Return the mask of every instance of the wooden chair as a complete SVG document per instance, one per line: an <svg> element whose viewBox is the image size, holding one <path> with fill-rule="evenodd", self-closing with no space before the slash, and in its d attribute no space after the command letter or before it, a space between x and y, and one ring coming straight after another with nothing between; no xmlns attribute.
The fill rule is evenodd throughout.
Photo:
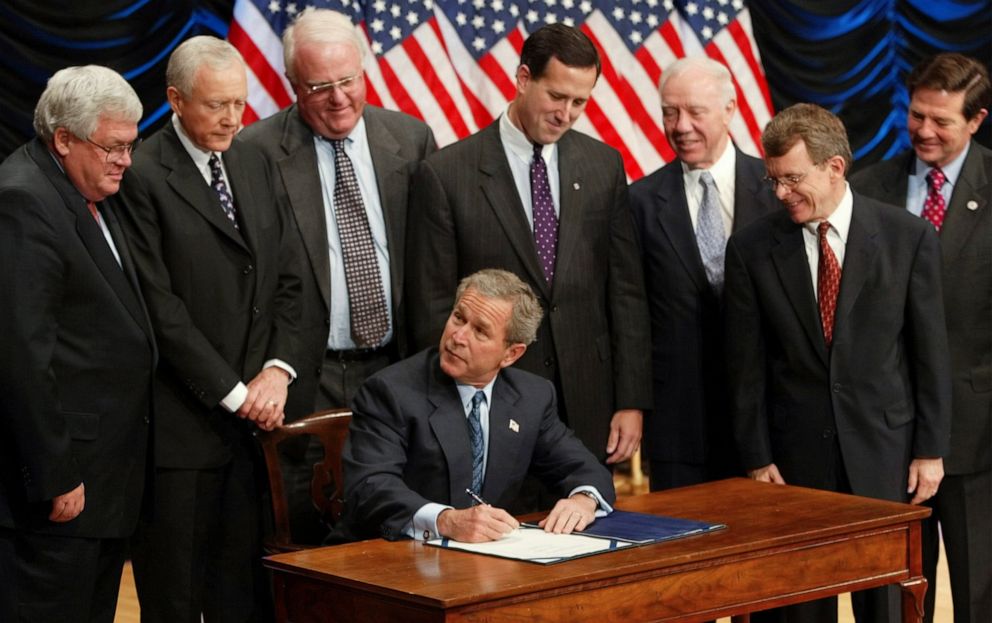
<svg viewBox="0 0 992 623"><path fill-rule="evenodd" d="M315 413L270 432L259 431L255 433L263 451L271 494L274 519L274 534L265 540L265 548L268 553L276 553L301 550L311 546L293 542L290 525L289 508L277 447L284 441L306 435L315 436L324 448L324 459L313 466L313 473L310 492L313 505L326 525L333 525L340 517L343 511L344 484L341 459L351 417L351 411L347 409L332 409Z"/></svg>

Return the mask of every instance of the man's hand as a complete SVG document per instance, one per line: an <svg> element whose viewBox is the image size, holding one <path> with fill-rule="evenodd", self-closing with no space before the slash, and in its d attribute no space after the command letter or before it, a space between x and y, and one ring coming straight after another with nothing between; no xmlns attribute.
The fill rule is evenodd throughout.
<svg viewBox="0 0 992 623"><path fill-rule="evenodd" d="M237 412L239 417L251 419L261 429L269 431L282 425L284 418L284 408L288 394L289 374L284 370L275 366L271 366L262 370L247 384L248 396Z"/></svg>
<svg viewBox="0 0 992 623"><path fill-rule="evenodd" d="M577 493L568 498L559 500L546 518L537 524L547 532L552 532L558 534L566 534L582 530L594 521L597 504L595 500L589 496L581 493Z"/></svg>
<svg viewBox="0 0 992 623"><path fill-rule="evenodd" d="M70 521L77 517L84 509L85 503L84 484L82 483L69 492L56 496L52 501L52 509L48 518L50 521L62 523Z"/></svg>
<svg viewBox="0 0 992 623"><path fill-rule="evenodd" d="M776 464L772 463L763 467L748 471L748 475L750 478L760 482L767 482L777 484L786 484L784 479L778 471Z"/></svg>
<svg viewBox="0 0 992 623"><path fill-rule="evenodd" d="M504 510L486 504L482 504L466 509L446 509L437 516L437 525L439 534L457 541L469 543L474 543L498 540L513 530L519 527L519 522Z"/></svg>
<svg viewBox="0 0 992 623"><path fill-rule="evenodd" d="M633 409L625 409L614 412L610 426L610 432L606 449L607 455L606 464L612 464L621 462L631 458L638 448L642 436L643 414L641 410Z"/></svg>
<svg viewBox="0 0 992 623"><path fill-rule="evenodd" d="M917 458L910 463L908 475L908 486L907 493L911 494L916 493L909 503L913 504L920 504L934 496L944 475L942 458L927 459Z"/></svg>

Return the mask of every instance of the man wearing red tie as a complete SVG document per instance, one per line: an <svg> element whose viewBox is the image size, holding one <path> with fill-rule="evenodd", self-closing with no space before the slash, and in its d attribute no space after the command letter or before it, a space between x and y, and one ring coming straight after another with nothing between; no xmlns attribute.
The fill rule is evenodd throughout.
<svg viewBox="0 0 992 623"><path fill-rule="evenodd" d="M943 288L952 365L952 413L950 453L945 460L946 475L937 496L929 502L934 512L924 525L923 549L924 569L930 588L927 593L926 621L932 621L939 543L942 534L947 554L955 623L985 621L992 608L992 380L992 151L972 140L992 106L992 89L987 70L979 61L958 54L944 53L924 61L909 75L908 88L911 95L907 123L913 150L873 166L852 177L852 185L865 194L898 206L931 222L939 233L943 262Z"/></svg>
<svg viewBox="0 0 992 623"><path fill-rule="evenodd" d="M735 433L744 466L755 480L825 489L896 501L922 502L935 495L943 474L942 459L948 453L950 400L949 362L941 296L939 243L931 225L904 212L852 192L845 179L852 157L843 124L834 114L812 104L797 104L777 114L762 135L768 180L785 209L763 217L730 237L727 250L725 287L728 373ZM899 592L884 588L851 595L857 620L876 622L899 621ZM827 599L758 616L756 620L837 621L836 599Z"/></svg>

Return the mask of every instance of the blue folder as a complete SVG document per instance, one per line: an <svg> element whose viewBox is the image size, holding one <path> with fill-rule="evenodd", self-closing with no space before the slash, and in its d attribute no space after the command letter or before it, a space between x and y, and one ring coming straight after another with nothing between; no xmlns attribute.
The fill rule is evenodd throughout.
<svg viewBox="0 0 992 623"><path fill-rule="evenodd" d="M593 524L581 532L583 534L624 541L636 544L646 544L681 538L726 528L726 524L716 524L708 522L617 510L605 517L597 518Z"/></svg>

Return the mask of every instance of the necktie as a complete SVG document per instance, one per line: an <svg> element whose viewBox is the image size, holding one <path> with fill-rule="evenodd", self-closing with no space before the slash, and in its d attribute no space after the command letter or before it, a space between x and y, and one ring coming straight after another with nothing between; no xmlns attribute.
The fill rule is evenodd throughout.
<svg viewBox="0 0 992 623"><path fill-rule="evenodd" d="M841 276L841 269L836 257L827 240L827 235L830 225L828 221L822 221L818 227L818 232L820 255L818 266L818 302L821 321L825 341L828 348L831 346L833 333L837 298Z"/></svg>
<svg viewBox="0 0 992 623"><path fill-rule="evenodd" d="M345 152L343 140L331 140L335 155L335 182L333 199L342 251L346 285L349 299L351 331L352 338L359 348L373 348L381 344L389 329L389 316L383 286L372 235L357 179L351 160Z"/></svg>
<svg viewBox="0 0 992 623"><path fill-rule="evenodd" d="M221 166L220 159L216 153L213 153L209 160L209 164L211 171L211 186L217 194L225 215L231 222L236 229L239 229L236 216L236 211L233 200L223 176Z"/></svg>
<svg viewBox="0 0 992 623"><path fill-rule="evenodd" d="M715 182L709 171L703 171L700 177L700 183L703 188L702 200L697 220L697 228L696 232L697 242L708 281L718 294L722 291L724 276L724 264L726 245L726 236L720 210L719 197Z"/></svg>
<svg viewBox="0 0 992 623"><path fill-rule="evenodd" d="M479 389L472 398L472 407L468 419L472 456L472 491L480 495L484 477L483 466L485 449L481 422L480 405L485 399L485 393Z"/></svg>
<svg viewBox="0 0 992 623"><path fill-rule="evenodd" d="M558 236L558 219L555 213L548 176L547 166L542 156L542 145L535 144L530 171L534 232L536 248L547 283L552 284L554 275Z"/></svg>
<svg viewBox="0 0 992 623"><path fill-rule="evenodd" d="M94 219L99 225L100 222L100 215L95 203L91 201L87 201L87 207L90 213Z"/></svg>
<svg viewBox="0 0 992 623"><path fill-rule="evenodd" d="M940 192L946 180L946 176L939 167L934 167L926 177L929 188L922 214L924 218L932 223L939 233L945 215L946 207L944 196Z"/></svg>

